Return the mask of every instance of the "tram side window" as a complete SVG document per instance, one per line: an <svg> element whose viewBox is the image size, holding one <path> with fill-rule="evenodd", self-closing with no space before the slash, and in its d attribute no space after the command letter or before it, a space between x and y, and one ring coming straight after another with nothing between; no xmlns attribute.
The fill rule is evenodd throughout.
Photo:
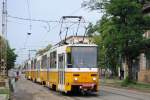
<svg viewBox="0 0 150 100"><path fill-rule="evenodd" d="M56 58L57 60L56 55L57 54L55 50L54 52L50 53L50 68L56 68Z"/></svg>
<svg viewBox="0 0 150 100"><path fill-rule="evenodd" d="M28 63L25 63L25 69L28 70Z"/></svg>
<svg viewBox="0 0 150 100"><path fill-rule="evenodd" d="M26 63L26 68L28 71L29 68L28 63Z"/></svg>
<svg viewBox="0 0 150 100"><path fill-rule="evenodd" d="M31 69L33 69L34 65L33 60L31 62Z"/></svg>
<svg viewBox="0 0 150 100"><path fill-rule="evenodd" d="M35 69L39 68L38 67L38 59L36 62Z"/></svg>
<svg viewBox="0 0 150 100"><path fill-rule="evenodd" d="M32 69L36 69L36 59L34 59L34 68Z"/></svg>
<svg viewBox="0 0 150 100"><path fill-rule="evenodd" d="M47 55L44 55L42 58L42 66L40 66L44 69L48 68L47 67Z"/></svg>
<svg viewBox="0 0 150 100"><path fill-rule="evenodd" d="M40 69L40 60L38 60L36 64L36 69Z"/></svg>
<svg viewBox="0 0 150 100"><path fill-rule="evenodd" d="M42 56L41 66L42 70L44 67L44 60Z"/></svg>
<svg viewBox="0 0 150 100"><path fill-rule="evenodd" d="M31 63L28 64L28 69L31 70Z"/></svg>
<svg viewBox="0 0 150 100"><path fill-rule="evenodd" d="M71 53L67 53L67 66L68 68L72 68L72 64L71 57Z"/></svg>
<svg viewBox="0 0 150 100"><path fill-rule="evenodd" d="M48 57L47 60L47 68L49 68L50 64L50 57Z"/></svg>
<svg viewBox="0 0 150 100"><path fill-rule="evenodd" d="M57 55L59 56L59 62L63 62L63 55L61 54Z"/></svg>

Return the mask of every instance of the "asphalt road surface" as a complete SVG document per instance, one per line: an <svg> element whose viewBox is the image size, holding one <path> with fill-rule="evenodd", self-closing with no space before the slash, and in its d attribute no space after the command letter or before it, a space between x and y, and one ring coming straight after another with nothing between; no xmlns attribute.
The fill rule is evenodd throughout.
<svg viewBox="0 0 150 100"><path fill-rule="evenodd" d="M32 82L22 77L16 84L15 87L15 91L12 97L13 99L14 100L150 100L150 93L137 92L137 91L121 89L109 87L103 86L100 87L100 91L96 94L90 94L86 95L80 94L73 94L67 95L63 93L57 92L51 90L46 87L40 85Z"/></svg>

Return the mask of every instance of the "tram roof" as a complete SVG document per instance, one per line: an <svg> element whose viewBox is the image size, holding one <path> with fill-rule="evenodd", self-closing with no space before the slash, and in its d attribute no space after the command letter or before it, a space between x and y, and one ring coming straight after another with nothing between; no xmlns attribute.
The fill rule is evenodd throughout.
<svg viewBox="0 0 150 100"><path fill-rule="evenodd" d="M52 49L52 51L56 49L57 48L65 46L70 47L68 46L72 47L74 46L78 47L76 46L82 47L80 46L87 47L97 47L97 45L95 44L88 44L78 43L80 44L76 43L74 44L66 44L52 47L50 50L51 51Z"/></svg>
<svg viewBox="0 0 150 100"><path fill-rule="evenodd" d="M95 44L69 44L66 46L78 46L81 47L79 46L91 47L97 47L97 45Z"/></svg>

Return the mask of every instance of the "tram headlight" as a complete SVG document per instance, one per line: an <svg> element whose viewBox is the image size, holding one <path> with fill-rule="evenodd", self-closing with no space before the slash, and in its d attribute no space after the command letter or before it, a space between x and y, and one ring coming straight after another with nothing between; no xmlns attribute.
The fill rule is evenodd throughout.
<svg viewBox="0 0 150 100"><path fill-rule="evenodd" d="M76 77L73 79L76 81L79 79Z"/></svg>
<svg viewBox="0 0 150 100"><path fill-rule="evenodd" d="M96 77L93 77L93 81L96 81Z"/></svg>

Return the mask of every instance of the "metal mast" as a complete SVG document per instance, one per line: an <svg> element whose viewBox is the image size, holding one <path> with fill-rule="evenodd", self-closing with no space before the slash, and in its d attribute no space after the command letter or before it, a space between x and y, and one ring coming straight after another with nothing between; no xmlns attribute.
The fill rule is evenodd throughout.
<svg viewBox="0 0 150 100"><path fill-rule="evenodd" d="M3 0L2 3L2 16L1 14L2 18L2 27L0 37L1 40L0 41L1 42L0 45L0 75L2 76L6 76L7 74L7 66L6 68L7 64L7 0Z"/></svg>

